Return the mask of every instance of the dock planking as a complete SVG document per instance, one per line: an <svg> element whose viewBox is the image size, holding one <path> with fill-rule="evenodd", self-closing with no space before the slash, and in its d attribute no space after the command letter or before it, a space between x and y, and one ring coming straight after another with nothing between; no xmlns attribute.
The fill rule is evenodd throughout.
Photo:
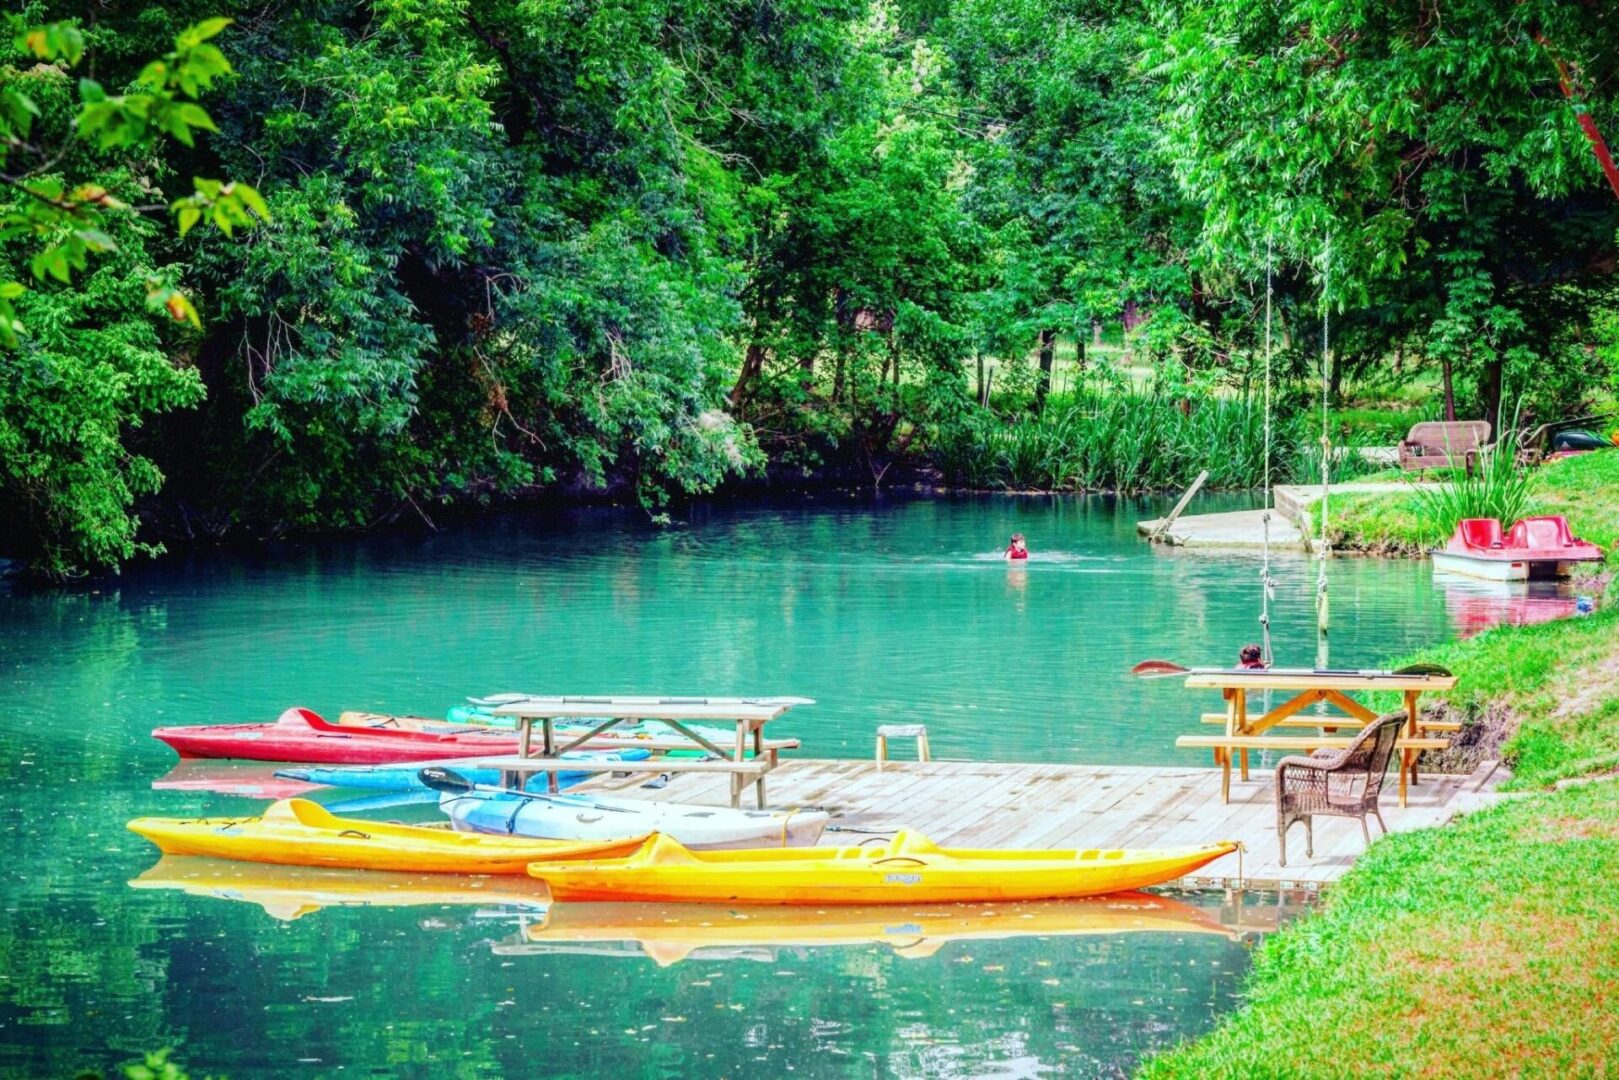
<svg viewBox="0 0 1619 1080"><path fill-rule="evenodd" d="M880 768L871 761L789 759L770 775L769 795L775 808L818 806L833 812L833 825L822 844L852 844L908 826L947 846L1045 849L1184 846L1229 839L1242 842L1246 850L1213 862L1179 884L1189 887L1311 889L1328 885L1343 874L1365 849L1357 821L1319 817L1315 823L1315 858L1305 858L1304 829L1296 825L1290 834L1290 865L1280 866L1271 770L1256 768L1250 781L1232 780L1230 804L1220 801L1220 770L1207 768L954 762L887 762ZM1423 775L1403 810L1387 791L1381 809L1392 832L1443 824L1460 811L1474 809L1506 775L1491 762L1470 775ZM656 794L638 789L645 777L593 779L575 791L616 790L628 796L720 806L729 804L729 788L724 775L680 774Z"/></svg>

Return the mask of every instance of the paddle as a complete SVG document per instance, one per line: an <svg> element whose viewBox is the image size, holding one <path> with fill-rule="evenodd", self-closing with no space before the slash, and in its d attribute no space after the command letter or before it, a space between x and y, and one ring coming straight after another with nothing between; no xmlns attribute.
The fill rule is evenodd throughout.
<svg viewBox="0 0 1619 1080"><path fill-rule="evenodd" d="M1406 676L1430 676L1449 677L1453 674L1443 666L1427 663L1416 663L1389 671L1370 669L1252 669L1253 673L1376 676L1383 675ZM1164 660L1146 660L1131 667L1131 673L1141 678L1159 678L1191 674L1222 674L1240 670L1236 669L1207 667L1193 668Z"/></svg>
<svg viewBox="0 0 1619 1080"><path fill-rule="evenodd" d="M573 796L561 798L547 794L536 793L474 783L453 770L440 767L426 767L418 771L418 778L426 787L440 792L465 795L475 793L501 794L576 807L582 805L598 810L633 814L638 811L628 808L605 805Z"/></svg>

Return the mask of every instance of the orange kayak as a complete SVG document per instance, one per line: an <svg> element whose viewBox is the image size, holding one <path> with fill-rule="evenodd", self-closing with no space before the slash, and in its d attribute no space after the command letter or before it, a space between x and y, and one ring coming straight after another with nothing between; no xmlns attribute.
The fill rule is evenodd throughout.
<svg viewBox="0 0 1619 1080"><path fill-rule="evenodd" d="M558 901L581 900L812 905L962 903L1079 898L1144 888L1178 879L1237 849L1235 842L1172 849L1092 849L1063 851L940 848L922 835L902 829L888 846L691 851L665 835L655 834L623 856L535 861L527 872L545 881Z"/></svg>

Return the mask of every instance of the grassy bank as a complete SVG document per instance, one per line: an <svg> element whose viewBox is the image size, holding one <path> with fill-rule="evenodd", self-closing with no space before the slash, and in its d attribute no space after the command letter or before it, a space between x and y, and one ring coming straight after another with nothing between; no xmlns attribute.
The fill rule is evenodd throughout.
<svg viewBox="0 0 1619 1080"><path fill-rule="evenodd" d="M1379 841L1330 894L1322 909L1264 942L1246 986L1249 1002L1206 1038L1146 1063L1144 1077L1335 1077L1365 1075L1486 1076L1603 1076L1619 1056L1619 1010L1614 1003L1619 953L1619 783L1605 783L1509 802L1444 828L1401 834Z"/></svg>
<svg viewBox="0 0 1619 1080"><path fill-rule="evenodd" d="M1561 513L1567 516L1575 533L1608 549L1619 543L1619 452L1603 451L1551 463L1536 469L1531 476L1531 513ZM1330 518L1334 547L1392 553L1420 553L1448 538L1423 510L1423 501L1415 492L1399 495L1352 494L1337 497L1332 501Z"/></svg>
<svg viewBox="0 0 1619 1080"><path fill-rule="evenodd" d="M1146 1063L1146 1077L1606 1075L1619 1055L1619 1013L1613 991L1619 968L1619 782L1611 777L1619 766L1619 604L1589 617L1523 627L1505 626L1419 654L1450 667L1460 679L1448 702L1466 715L1488 715L1514 729L1503 755L1516 772L1510 787L1531 793L1448 826L1382 838L1327 896L1320 910L1262 944L1247 984L1248 1003L1208 1036ZM1607 468L1594 458L1569 462L1557 479L1577 528L1597 537L1617 506L1574 496L1574 476L1601 493ZM1605 781L1549 791L1552 782L1575 777L1605 777Z"/></svg>

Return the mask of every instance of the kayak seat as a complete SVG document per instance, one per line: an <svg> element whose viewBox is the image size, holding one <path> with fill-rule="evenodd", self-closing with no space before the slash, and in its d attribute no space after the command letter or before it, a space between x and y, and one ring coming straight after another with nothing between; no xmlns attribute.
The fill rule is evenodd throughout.
<svg viewBox="0 0 1619 1080"><path fill-rule="evenodd" d="M1499 548L1503 546L1502 526L1499 520L1491 518L1462 519L1458 524L1458 532L1464 545L1470 548Z"/></svg>
<svg viewBox="0 0 1619 1080"><path fill-rule="evenodd" d="M1562 549L1573 545L1575 541L1570 531L1566 518L1561 515L1549 515L1522 518L1512 526L1508 536L1508 546L1513 548L1532 549Z"/></svg>
<svg viewBox="0 0 1619 1080"><path fill-rule="evenodd" d="M263 815L264 820L293 822L315 828L332 828L341 826L342 821L318 804L310 800L298 798L289 798L274 802L265 811Z"/></svg>
<svg viewBox="0 0 1619 1080"><path fill-rule="evenodd" d="M940 850L936 844L924 835L907 829L902 829L896 834L888 852L889 855L939 854Z"/></svg>

